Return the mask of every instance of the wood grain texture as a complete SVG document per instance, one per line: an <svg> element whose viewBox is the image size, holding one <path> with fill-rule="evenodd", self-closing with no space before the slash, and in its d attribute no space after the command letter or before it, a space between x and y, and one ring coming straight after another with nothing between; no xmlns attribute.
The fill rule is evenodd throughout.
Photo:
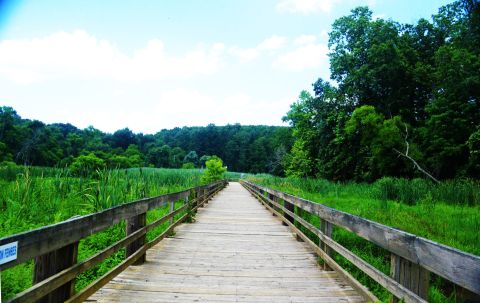
<svg viewBox="0 0 480 303"><path fill-rule="evenodd" d="M318 203L299 198L283 192L264 187L259 185L245 182L260 192L265 192L271 194L327 221L352 232L361 237L395 254L423 267L431 272L440 276L475 293L480 294L480 257L459 250L397 229L344 212L334 209Z"/></svg>
<svg viewBox="0 0 480 303"><path fill-rule="evenodd" d="M87 302L364 302L363 297L336 272L322 270L317 264L317 257L305 242L297 242L288 227L281 225L278 218L274 217L243 188L237 183L231 183L228 187L217 194L205 208L198 208L195 223L182 225L176 228L175 236L164 240L147 251L147 259L143 265L128 268L90 297Z"/></svg>
<svg viewBox="0 0 480 303"><path fill-rule="evenodd" d="M100 212L75 218L55 224L33 230L2 238L0 238L0 245L18 241L18 252L17 259L7 263L0 265L0 271L1 271L39 256L73 243L77 242L83 238L103 230L121 221L167 204L171 201L175 201L186 198L195 190L210 190L224 181L222 181L178 192L140 200L113 207Z"/></svg>

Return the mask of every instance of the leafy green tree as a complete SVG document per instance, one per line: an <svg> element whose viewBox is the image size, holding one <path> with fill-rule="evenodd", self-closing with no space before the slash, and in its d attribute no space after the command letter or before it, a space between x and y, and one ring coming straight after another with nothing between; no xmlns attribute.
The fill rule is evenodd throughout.
<svg viewBox="0 0 480 303"><path fill-rule="evenodd" d="M129 162L129 167L140 167L144 166L144 159L137 145L133 144L130 144L124 153L125 157L127 157Z"/></svg>
<svg viewBox="0 0 480 303"><path fill-rule="evenodd" d="M227 169L224 165L223 167L223 162L220 158L216 156L212 156L207 162L206 160L206 169L203 174L201 179L203 183L210 183L224 178L224 175L227 170Z"/></svg>
<svg viewBox="0 0 480 303"><path fill-rule="evenodd" d="M185 151L179 147L175 147L171 149L169 163L169 167L176 168L180 168L183 162L183 160L185 157Z"/></svg>
<svg viewBox="0 0 480 303"><path fill-rule="evenodd" d="M199 159L197 154L196 151L191 151L184 157L183 162L186 163L193 163L195 167L198 163Z"/></svg>
<svg viewBox="0 0 480 303"><path fill-rule="evenodd" d="M70 166L70 169L73 174L81 176L87 176L96 171L105 168L105 161L99 158L92 153L86 155L81 155L75 158L73 162Z"/></svg>
<svg viewBox="0 0 480 303"><path fill-rule="evenodd" d="M126 149L131 145L133 144L133 145L137 143L136 137L134 133L129 129L127 128L123 128L125 129L118 130L114 132L111 138L113 147L119 147L125 150Z"/></svg>

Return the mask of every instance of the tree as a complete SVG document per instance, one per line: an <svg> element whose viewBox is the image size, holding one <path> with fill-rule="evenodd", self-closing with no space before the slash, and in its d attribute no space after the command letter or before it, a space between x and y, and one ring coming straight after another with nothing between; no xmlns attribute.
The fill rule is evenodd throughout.
<svg viewBox="0 0 480 303"><path fill-rule="evenodd" d="M207 162L206 160L206 169L203 174L201 179L203 183L207 184L224 178L224 175L227 170L227 168L223 166L223 162L220 158L216 156L212 156Z"/></svg>
<svg viewBox="0 0 480 303"><path fill-rule="evenodd" d="M101 159L96 156L92 153L86 155L82 155L75 158L73 162L70 166L70 169L73 174L81 176L87 176L96 171L105 168L105 162Z"/></svg>
<svg viewBox="0 0 480 303"><path fill-rule="evenodd" d="M111 138L113 147L119 147L125 150L129 146L133 144L137 144L135 135L130 129L126 128L114 132Z"/></svg>
<svg viewBox="0 0 480 303"><path fill-rule="evenodd" d="M191 151L184 157L183 162L186 163L193 163L195 167L197 164L198 166L198 160L199 162L198 156L196 152L197 151Z"/></svg>

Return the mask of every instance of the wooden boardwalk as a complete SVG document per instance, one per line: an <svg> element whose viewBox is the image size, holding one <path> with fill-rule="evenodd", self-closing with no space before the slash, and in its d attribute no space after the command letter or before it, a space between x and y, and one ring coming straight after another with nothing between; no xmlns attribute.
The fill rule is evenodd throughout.
<svg viewBox="0 0 480 303"><path fill-rule="evenodd" d="M196 216L196 222L192 224L184 224L176 228L174 237L165 239L147 252L147 261L141 266L131 266L89 298L86 302L363 302L363 298L335 272L322 270L317 264L317 257L305 243L297 241L288 228L269 212L238 183L231 183L223 190L204 208L200 208Z"/></svg>

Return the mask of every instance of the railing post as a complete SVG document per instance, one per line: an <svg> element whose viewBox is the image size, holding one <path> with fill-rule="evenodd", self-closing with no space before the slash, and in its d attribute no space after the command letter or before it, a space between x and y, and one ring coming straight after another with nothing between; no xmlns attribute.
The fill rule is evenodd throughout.
<svg viewBox="0 0 480 303"><path fill-rule="evenodd" d="M206 200L206 194L208 191L207 189L203 188L202 190L201 207L204 207Z"/></svg>
<svg viewBox="0 0 480 303"><path fill-rule="evenodd" d="M332 237L333 229L333 225L329 222L323 219L320 219L320 231L326 236L330 238ZM327 244L320 240L319 243L320 248L329 256L332 257L332 250ZM324 269L328 269L328 264L324 263Z"/></svg>
<svg viewBox="0 0 480 303"><path fill-rule="evenodd" d="M175 209L175 201L170 201L169 206L169 213L172 213ZM169 225L172 225L174 221L174 217L172 216L169 221Z"/></svg>
<svg viewBox="0 0 480 303"><path fill-rule="evenodd" d="M271 201L275 201L275 197L276 198L272 193L271 195L269 192L268 197ZM274 203L269 203L272 208L272 209L276 210L277 209ZM273 214L271 215L276 216L274 212L271 213Z"/></svg>
<svg viewBox="0 0 480 303"><path fill-rule="evenodd" d="M78 242L66 246L35 258L35 266L34 271L33 284L38 283L47 278L77 263L78 247ZM58 288L36 302L43 303L52 303L63 302L75 294L75 279Z"/></svg>
<svg viewBox="0 0 480 303"><path fill-rule="evenodd" d="M127 236L138 230L146 225L146 213L142 213L138 215L131 217L126 220L126 234ZM126 251L125 258L126 258L133 254L140 248L145 244L146 238L146 234L145 234L137 240L126 246ZM144 254L132 265L140 265L144 263L146 259L146 255Z"/></svg>
<svg viewBox="0 0 480 303"><path fill-rule="evenodd" d="M295 211L295 205L285 200L284 201L284 205L285 209L286 209L292 213L296 212ZM287 220L294 224L295 222L293 217L286 213L284 215Z"/></svg>
<svg viewBox="0 0 480 303"><path fill-rule="evenodd" d="M428 293L430 274L429 276L429 271L423 268L419 265L392 253L391 256L391 277L398 282L422 298L426 300L428 299ZM398 298L394 297L390 301L394 303L399 302Z"/></svg>

